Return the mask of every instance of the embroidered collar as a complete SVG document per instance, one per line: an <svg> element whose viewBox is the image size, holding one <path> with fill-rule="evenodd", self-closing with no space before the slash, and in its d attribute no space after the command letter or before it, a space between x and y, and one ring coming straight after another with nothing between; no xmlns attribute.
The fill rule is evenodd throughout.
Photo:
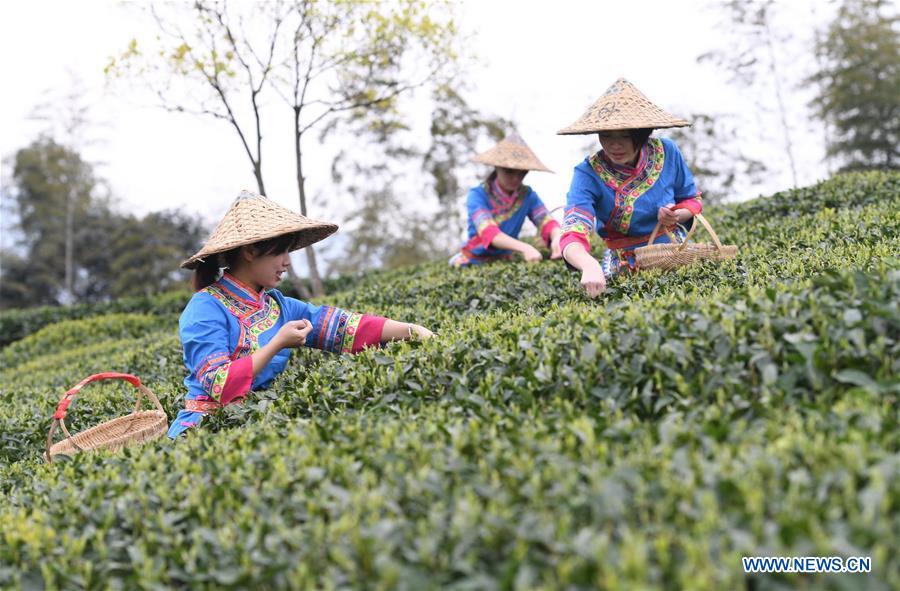
<svg viewBox="0 0 900 591"><path fill-rule="evenodd" d="M260 308L264 306L268 295L266 291L256 292L253 288L226 272L221 279L217 282L222 289L230 296L237 300L254 307Z"/></svg>
<svg viewBox="0 0 900 591"><path fill-rule="evenodd" d="M484 189L492 200L502 209L507 208L515 204L517 200L526 194L528 190L527 186L523 185L516 191L509 193L505 192L496 179L484 182Z"/></svg>
<svg viewBox="0 0 900 591"><path fill-rule="evenodd" d="M624 235L629 232L635 201L653 187L659 179L665 162L665 151L661 140L651 137L642 149L636 167L620 166L610 162L603 150L594 154L588 159L590 165L601 181L615 193L612 211L605 225L607 232L617 232Z"/></svg>
<svg viewBox="0 0 900 591"><path fill-rule="evenodd" d="M491 190L494 195L499 197L504 200L511 200L517 197L519 192L518 190L509 192L505 191L501 185L500 186L499 180L495 178L491 183Z"/></svg>
<svg viewBox="0 0 900 591"><path fill-rule="evenodd" d="M637 162L633 167L627 164L622 165L613 162L603 150L598 153L599 157L595 160L600 164L612 175L622 180L628 179L641 173L647 165L649 161L649 148L648 143L645 143L640 150Z"/></svg>

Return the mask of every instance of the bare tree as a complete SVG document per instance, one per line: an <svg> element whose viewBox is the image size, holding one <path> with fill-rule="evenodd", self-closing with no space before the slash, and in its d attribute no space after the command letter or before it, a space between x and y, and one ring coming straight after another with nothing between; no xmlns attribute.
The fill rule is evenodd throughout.
<svg viewBox="0 0 900 591"><path fill-rule="evenodd" d="M234 13L226 2L196 0L189 9L168 5L166 17L155 8L149 8L160 33L154 50L143 54L136 41L106 68L109 74L130 74L150 83L162 106L171 111L216 117L232 125L253 168L260 193L264 193L262 145L263 134L261 97L268 89L280 96L290 108L293 121L297 187L301 213L308 215L303 140L315 128L330 128L336 118L365 116L361 111L390 109L400 95L435 78L455 56L451 48L457 34L448 5L416 0L374 4L363 0L321 3L306 0L278 1L255 6L250 13ZM314 248L306 248L314 296L323 294ZM236 97L243 97L243 109L239 108ZM242 111L249 111L251 116L242 118Z"/></svg>
<svg viewBox="0 0 900 591"><path fill-rule="evenodd" d="M797 187L798 181L791 129L784 94L782 66L778 58L778 47L782 44L773 28L772 22L776 4L774 0L726 0L719 3L725 14L723 27L733 32L727 48L708 52L697 58L701 62L710 61L730 74L730 81L748 88L757 87L760 76L767 73L772 84L781 131L784 151L790 169L793 185Z"/></svg>

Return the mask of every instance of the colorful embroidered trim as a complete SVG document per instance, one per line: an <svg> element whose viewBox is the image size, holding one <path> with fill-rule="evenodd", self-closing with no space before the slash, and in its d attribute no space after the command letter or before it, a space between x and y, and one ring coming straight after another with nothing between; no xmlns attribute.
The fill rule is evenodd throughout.
<svg viewBox="0 0 900 591"><path fill-rule="evenodd" d="M363 315L359 313L351 313L344 326L344 335L341 346L341 353L352 353L355 338Z"/></svg>
<svg viewBox="0 0 900 591"><path fill-rule="evenodd" d="M185 402L185 410L192 412L197 412L208 413L220 409L223 405L215 401L208 401L187 399Z"/></svg>
<svg viewBox="0 0 900 591"><path fill-rule="evenodd" d="M571 207L565 211L565 215L562 230L562 236L560 240L560 246L563 251L567 246L575 241L582 244L586 251L590 253L590 242L589 238L594 229L595 218L590 212L576 207Z"/></svg>
<svg viewBox="0 0 900 591"><path fill-rule="evenodd" d="M473 213L472 218L473 224L476 228L477 233L481 234L489 227L497 225L490 210L483 208L479 208Z"/></svg>
<svg viewBox="0 0 900 591"><path fill-rule="evenodd" d="M492 206L491 213L494 220L498 225L512 217L518 211L524 199L531 191L530 187L525 185L521 186L516 194L512 195L504 193L499 187L492 187L497 183L491 183L485 182L482 186L485 191L489 195L489 200Z"/></svg>
<svg viewBox="0 0 900 591"><path fill-rule="evenodd" d="M255 302L242 298L234 292L228 289L225 281L221 280L209 286L204 290L212 296L224 306L226 310L238 319L241 332L238 339L238 344L230 357L236 359L249 355L259 349L258 339L259 335L275 326L281 313L280 307L276 299L266 293L262 296L264 303Z"/></svg>
<svg viewBox="0 0 900 591"><path fill-rule="evenodd" d="M336 353L352 352L356 331L363 315L358 313L351 313L339 308L323 305L315 320L312 333L313 337L313 346L320 349Z"/></svg>
<svg viewBox="0 0 900 591"><path fill-rule="evenodd" d="M640 161L634 169L619 169L609 161L602 152L597 152L589 158L589 163L602 182L615 191L615 200L610 218L606 224L607 230L613 230L624 234L628 232L634 208L634 202L654 185L658 180L665 162L665 151L662 141L657 138L650 138L642 149Z"/></svg>

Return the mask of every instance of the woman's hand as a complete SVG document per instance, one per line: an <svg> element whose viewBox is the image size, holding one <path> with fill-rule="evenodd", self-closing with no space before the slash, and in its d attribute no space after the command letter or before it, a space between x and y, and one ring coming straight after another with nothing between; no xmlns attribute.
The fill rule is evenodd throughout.
<svg viewBox="0 0 900 591"><path fill-rule="evenodd" d="M536 262L540 262L543 258L541 253L534 247L527 243L523 243L522 242L523 246L520 251L523 256L525 261L531 263Z"/></svg>
<svg viewBox="0 0 900 591"><path fill-rule="evenodd" d="M277 341L280 348L294 348L304 346L308 335L312 330L312 324L307 320L303 319L288 322L280 328L273 341Z"/></svg>
<svg viewBox="0 0 900 591"><path fill-rule="evenodd" d="M582 272L581 284L589 297L598 297L606 288L606 281L602 269L598 263L594 265L587 265Z"/></svg>
<svg viewBox="0 0 900 591"><path fill-rule="evenodd" d="M679 222L676 212L670 209L675 206L669 205L671 206L660 207L658 210L658 221L665 227L670 227Z"/></svg>
<svg viewBox="0 0 900 591"><path fill-rule="evenodd" d="M592 257L582 244L576 242L568 245L563 254L566 261L573 267L582 271L581 285L590 297L598 297L606 288L606 281L600 263Z"/></svg>
<svg viewBox="0 0 900 591"><path fill-rule="evenodd" d="M542 256L540 252L530 244L511 237L500 231L492 240L491 246L500 249L510 250L521 253L526 262L538 262L542 260Z"/></svg>
<svg viewBox="0 0 900 591"><path fill-rule="evenodd" d="M312 324L307 320L303 319L287 322L281 327L273 338L264 346L255 351L251 356L252 362L252 374L254 378L263 370L277 353L286 348L297 348L305 345L306 338L312 330Z"/></svg>
<svg viewBox="0 0 900 591"><path fill-rule="evenodd" d="M426 328L420 325L409 323L409 333L411 338L414 334L420 338L429 338L433 337L433 332Z"/></svg>
<svg viewBox="0 0 900 591"><path fill-rule="evenodd" d="M422 326L416 324L396 321L391 319L386 319L382 330L381 341L383 343L392 341L409 340L413 338L430 338L434 335L430 330Z"/></svg>
<svg viewBox="0 0 900 591"><path fill-rule="evenodd" d="M676 205L670 205L668 206L659 208L658 213L658 221L665 227L671 227L678 223L684 223L690 219L693 215L689 209L673 209Z"/></svg>
<svg viewBox="0 0 900 591"><path fill-rule="evenodd" d="M562 234L561 232L557 232L555 231L551 239L551 253L550 260L558 260L562 258L562 252L560 246L560 241Z"/></svg>

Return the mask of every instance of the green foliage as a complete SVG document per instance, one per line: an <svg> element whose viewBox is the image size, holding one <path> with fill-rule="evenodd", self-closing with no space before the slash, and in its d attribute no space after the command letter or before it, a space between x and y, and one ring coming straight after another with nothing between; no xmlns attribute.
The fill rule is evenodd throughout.
<svg viewBox="0 0 900 591"><path fill-rule="evenodd" d="M189 284L189 272L179 268L180 263L190 254L198 250L207 234L203 226L195 217L177 210L149 212L141 217L130 214L119 214L111 211L95 212L88 228L95 238L88 260L92 268L95 290L106 296L114 298L156 294L172 290L180 290Z"/></svg>
<svg viewBox="0 0 900 591"><path fill-rule="evenodd" d="M43 138L16 152L10 194L15 229L21 237L18 246L24 257L14 252L1 252L0 306L4 309L47 305L97 302L127 296L158 293L177 288L187 282L188 273L177 268L185 255L198 249L206 231L198 221L178 211L154 212L141 217L116 212L113 201L97 194L102 181L96 178L91 165L83 161L77 151L59 144L51 139ZM13 339L4 331L0 343Z"/></svg>
<svg viewBox="0 0 900 591"><path fill-rule="evenodd" d="M357 120L347 122L359 141L368 144L366 161L356 161L358 148L343 152L334 160L331 177L338 191L356 195L359 202L346 217L342 226L349 229L345 248L329 260L331 271L344 275L356 273L366 269L396 269L431 260L446 259L459 245L465 222L458 214L465 194L461 178L476 178L479 167L485 175L485 166L471 163L471 148L485 138L491 141L499 140L511 126L511 122L486 116L473 109L458 92L447 85L441 85L432 92L433 109L430 129L431 141L426 151L404 143L399 134L394 133L400 124L383 124L387 117L381 109L370 109ZM401 166L417 171L425 169L427 182L417 187L418 197L412 210L408 199L402 194L403 176ZM373 129L371 124L373 119L381 125Z"/></svg>
<svg viewBox="0 0 900 591"><path fill-rule="evenodd" d="M191 294L186 289L152 296L136 296L93 304L82 304L66 307L50 306L17 310L0 311L0 347L4 347L37 331L50 324L77 319L115 313L142 313L163 316L178 313L183 309Z"/></svg>
<svg viewBox="0 0 900 591"><path fill-rule="evenodd" d="M900 18L895 5L878 0L844 0L835 19L815 48L823 61L822 69L811 79L819 84L820 90L813 104L821 118L830 126L832 135L829 139L828 155L840 163L844 170L885 168L900 169L900 47Z"/></svg>
<svg viewBox="0 0 900 591"><path fill-rule="evenodd" d="M115 454L84 453L48 466L38 460L53 406L63 391L86 374L100 369L136 372L160 397L171 417L179 406L184 372L171 314L123 314L55 324L6 348L0 386L0 505L0 587L94 588L665 589L898 588L900 574L900 415L900 174L874 173L841 176L818 185L708 212L722 239L741 248L737 261L620 278L600 301L587 299L561 265L510 263L456 271L441 263L365 276L329 302L425 323L438 331L434 340L396 344L344 358L300 349L272 387L207 419L203 428L174 443L165 439ZM871 555L874 571L868 575L743 575L740 558L749 555ZM128 410L132 394L122 387L102 386L85 392L69 412L74 429L84 428Z"/></svg>
<svg viewBox="0 0 900 591"><path fill-rule="evenodd" d="M287 105L280 121L291 124L300 212L307 216L309 201L304 170L304 136L316 131L323 142L339 126L349 123L354 130L384 138L408 128L411 113L400 108L400 100L418 88L444 84L454 76L460 41L453 4L445 1L402 0L398 2L372 2L365 0L273 2L241 6L212 0L200 0L187 4L172 3L149 8L157 34L151 42L133 40L121 56L111 59L104 72L112 78L128 76L144 83L169 111L213 117L230 124L251 164L260 194L267 194L263 178L262 123L282 99ZM401 248L379 255L379 263L405 264L433 256L434 248L418 248L429 235L421 230L429 221L403 212L412 230ZM401 202L376 188L365 195L367 214L356 220L364 225L378 211L389 211ZM314 247L306 251L312 294L324 293ZM344 134L354 145L353 157L367 162L380 161L362 147L355 133ZM372 234L355 250L368 262ZM337 272L347 273L357 270L342 266ZM375 246L375 251L389 248L385 242Z"/></svg>
<svg viewBox="0 0 900 591"><path fill-rule="evenodd" d="M83 233L79 231L85 224L89 210L95 200L97 182L91 166L82 160L79 154L49 138L42 137L16 153L12 165L11 187L5 189L13 204L12 211L21 235L20 243L25 255L24 259L4 254L3 282L0 291L0 305L7 307L58 303L66 298L83 297L88 285L75 285L76 270L82 268L80 255L87 251Z"/></svg>
<svg viewBox="0 0 900 591"><path fill-rule="evenodd" d="M697 184L702 190L702 198L706 205L728 200L741 186L754 186L762 180L767 170L764 163L745 154L740 144L730 144L727 138L739 137L736 125L729 121L729 117L720 115L714 116L702 113L683 113L682 116L692 123L690 127L663 130L663 134L674 139L687 162L692 162L692 172Z"/></svg>
<svg viewBox="0 0 900 591"><path fill-rule="evenodd" d="M95 341L113 338L139 337L149 331L161 328L172 329L177 327L177 323L171 322L166 317L146 314L111 314L76 320L62 321L46 327L0 351L0 362L4 368L11 368L34 357L53 354L69 348L89 345Z"/></svg>

